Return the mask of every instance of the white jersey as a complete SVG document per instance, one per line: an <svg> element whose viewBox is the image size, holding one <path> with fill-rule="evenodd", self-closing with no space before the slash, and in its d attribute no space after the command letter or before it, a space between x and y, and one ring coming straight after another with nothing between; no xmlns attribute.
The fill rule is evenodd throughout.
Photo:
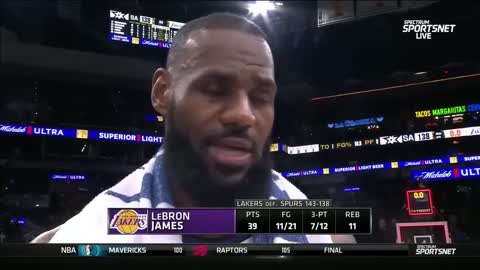
<svg viewBox="0 0 480 270"><path fill-rule="evenodd" d="M183 243L182 235L152 235L148 234L134 235L118 235L108 234L108 208L175 208L169 201L170 196L164 187L165 180L154 172L163 170L163 166L161 161L162 149L149 162L126 177L111 188L101 193L85 206L83 210L75 216L49 233L54 234L48 242L53 243ZM332 243L332 237L328 235L280 235L263 235L264 237L253 236L240 242L242 243L328 243ZM273 170L272 174L273 188L270 199L307 199L305 195L278 173Z"/></svg>

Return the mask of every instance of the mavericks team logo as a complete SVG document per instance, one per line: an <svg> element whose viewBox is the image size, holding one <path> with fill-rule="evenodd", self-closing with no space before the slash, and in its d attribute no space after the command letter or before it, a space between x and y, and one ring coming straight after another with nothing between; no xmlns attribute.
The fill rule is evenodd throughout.
<svg viewBox="0 0 480 270"><path fill-rule="evenodd" d="M103 252L101 246L97 245L79 245L78 248L78 256L102 256L103 254Z"/></svg>
<svg viewBox="0 0 480 270"><path fill-rule="evenodd" d="M111 220L109 228L111 229L115 229L122 234L133 234L140 230L145 230L147 227L147 214L140 214L136 211L132 209L125 209L119 211L115 214Z"/></svg>

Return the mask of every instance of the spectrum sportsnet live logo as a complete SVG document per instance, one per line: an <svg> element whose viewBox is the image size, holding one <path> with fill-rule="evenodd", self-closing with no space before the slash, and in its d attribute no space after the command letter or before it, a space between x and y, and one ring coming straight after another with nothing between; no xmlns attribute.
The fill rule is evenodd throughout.
<svg viewBox="0 0 480 270"><path fill-rule="evenodd" d="M429 20L404 20L403 33L407 33L414 32L416 39L432 39L432 33L452 33L457 25L453 24L431 24Z"/></svg>

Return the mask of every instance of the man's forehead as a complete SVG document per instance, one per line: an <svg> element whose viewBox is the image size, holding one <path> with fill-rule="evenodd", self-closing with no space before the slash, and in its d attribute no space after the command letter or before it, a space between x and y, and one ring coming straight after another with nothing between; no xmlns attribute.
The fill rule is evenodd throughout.
<svg viewBox="0 0 480 270"><path fill-rule="evenodd" d="M266 68L273 68L273 61L271 51L265 40L261 37L248 33L237 30L221 29L199 29L190 34L185 44L185 50L186 54L182 66L185 68L191 68L203 64L234 62L241 62L245 64Z"/></svg>

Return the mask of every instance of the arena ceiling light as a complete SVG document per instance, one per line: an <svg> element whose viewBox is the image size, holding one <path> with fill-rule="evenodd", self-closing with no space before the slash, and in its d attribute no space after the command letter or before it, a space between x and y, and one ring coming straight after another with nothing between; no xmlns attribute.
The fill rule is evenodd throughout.
<svg viewBox="0 0 480 270"><path fill-rule="evenodd" d="M269 10L273 10L275 9L277 5L270 1L255 1L255 3L249 4L248 9L250 14L251 14L254 16L259 15L259 14L263 16L266 15Z"/></svg>

